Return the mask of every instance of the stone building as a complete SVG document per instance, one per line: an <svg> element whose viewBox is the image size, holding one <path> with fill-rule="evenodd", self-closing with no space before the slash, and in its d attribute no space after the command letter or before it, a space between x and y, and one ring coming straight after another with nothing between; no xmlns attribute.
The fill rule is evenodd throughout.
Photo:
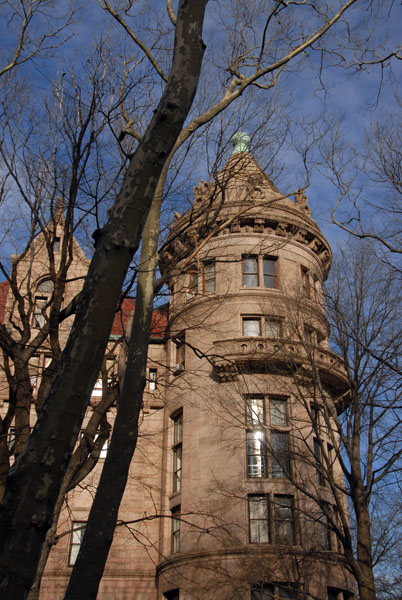
<svg viewBox="0 0 402 600"><path fill-rule="evenodd" d="M139 440L119 516L118 525L98 597L102 600L207 600L255 600L308 598L314 600L347 600L353 596L354 588L330 522L338 517L327 477L342 485L342 475L336 460L334 436L321 408L341 411L347 383L341 359L329 349L322 286L331 263L331 249L311 216L304 191L298 190L293 200L283 196L249 154L243 136L215 182L196 185L192 209L183 215L176 213L163 256L162 269L169 279L170 307L155 311ZM58 539L50 555L41 585L40 600L61 599L77 553L103 458L108 449L105 444L98 465L79 486L67 494L66 505L58 524ZM134 303L127 299L116 317L111 341L122 335ZM77 246L77 258L85 271L87 261ZM7 321L9 298L2 319ZM95 387L93 400L101 392Z"/></svg>

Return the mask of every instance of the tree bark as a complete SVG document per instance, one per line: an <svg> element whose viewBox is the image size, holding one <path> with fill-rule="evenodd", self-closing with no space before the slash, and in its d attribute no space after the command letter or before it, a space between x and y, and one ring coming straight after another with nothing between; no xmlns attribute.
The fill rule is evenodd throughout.
<svg viewBox="0 0 402 600"><path fill-rule="evenodd" d="M141 256L134 315L130 338L123 388L119 400L119 407L112 434L110 447L105 462L87 523L84 536L78 556L72 572L64 600L78 600L82 598L95 599L113 538L119 508L126 484L132 457L136 447L138 436L138 423L146 377L146 367L153 309L154 285L154 275L158 259L157 244L158 246L161 202L161 193L157 193L149 213L143 234Z"/></svg>
<svg viewBox="0 0 402 600"><path fill-rule="evenodd" d="M102 362L124 278L134 253L138 247L142 228L151 204L162 168L180 132L193 100L197 87L204 49L201 35L205 8L208 0L181 0L178 15L172 66L163 95L147 130L130 163L119 195L107 223L99 233L97 246L88 272L72 329L53 382L29 442L10 472L0 514L0 594L7 600L22 600L26 597L34 578L42 546L53 520L53 511L72 450L75 444L90 395Z"/></svg>

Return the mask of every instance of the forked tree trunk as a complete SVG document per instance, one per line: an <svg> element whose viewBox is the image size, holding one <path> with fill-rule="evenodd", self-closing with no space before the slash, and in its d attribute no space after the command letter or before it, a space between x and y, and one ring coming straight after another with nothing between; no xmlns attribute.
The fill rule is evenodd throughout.
<svg viewBox="0 0 402 600"><path fill-rule="evenodd" d="M129 344L123 387L119 400L119 406L112 434L110 445L87 523L84 536L77 559L73 568L66 594L65 600L95 599L113 538L121 501L125 488L132 458L136 447L138 436L138 422L141 408L146 377L146 366L153 310L154 286L154 275L158 259L158 247L161 194L158 194L151 207L143 233L141 256L134 315Z"/></svg>
<svg viewBox="0 0 402 600"><path fill-rule="evenodd" d="M0 597L9 600L24 600L32 584L46 534L53 521L53 511L73 447L76 441L95 380L100 369L125 275L140 240L141 232L151 204L162 168L179 134L192 103L197 86L203 57L202 27L207 0L181 0L179 5L172 67L165 90L149 126L130 163L120 193L105 227L99 232L97 247L86 278L72 329L53 382L39 418L28 443L9 475L0 515Z"/></svg>

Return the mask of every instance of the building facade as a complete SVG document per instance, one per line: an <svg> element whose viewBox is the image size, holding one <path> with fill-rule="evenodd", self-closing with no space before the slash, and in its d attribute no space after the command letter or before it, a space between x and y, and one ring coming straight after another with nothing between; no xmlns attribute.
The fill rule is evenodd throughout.
<svg viewBox="0 0 402 600"><path fill-rule="evenodd" d="M346 600L353 597L354 587L331 523L338 518L330 484L342 485L342 475L336 459L337 440L331 428L330 411L340 411L348 385L341 359L330 350L322 287L331 263L331 249L313 219L303 191L297 191L293 201L280 193L243 145L238 146L214 183L195 186L193 208L182 216L176 213L162 259L162 270L168 280L170 295L169 307L156 310L148 359L148 374L138 446L134 457L114 539L98 596L102 600L207 600L261 600L307 598L325 600ZM79 486L69 492L59 521L57 542L51 552L42 581L40 600L62 598L81 540L106 448L105 444L97 466ZM116 316L112 342L121 337L133 302L125 300L122 322ZM125 354L117 342L113 355ZM7 320L8 303L2 319Z"/></svg>

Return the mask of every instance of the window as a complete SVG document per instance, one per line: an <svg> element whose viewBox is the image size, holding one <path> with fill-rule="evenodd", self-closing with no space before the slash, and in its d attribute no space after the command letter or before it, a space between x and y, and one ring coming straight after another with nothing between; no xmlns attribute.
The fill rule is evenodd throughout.
<svg viewBox="0 0 402 600"><path fill-rule="evenodd" d="M212 293L216 291L216 266L214 261L210 261L205 263L204 262L203 271L203 291L206 293Z"/></svg>
<svg viewBox="0 0 402 600"><path fill-rule="evenodd" d="M106 459L109 445L109 439L106 439L101 449L99 457L101 459ZM97 435L94 440L96 442L98 435Z"/></svg>
<svg viewBox="0 0 402 600"><path fill-rule="evenodd" d="M172 418L173 424L173 443L172 447L173 455L173 493L179 492L181 489L182 459L182 437L183 417L183 413L181 412Z"/></svg>
<svg viewBox="0 0 402 600"><path fill-rule="evenodd" d="M54 288L53 282L49 279L45 279L40 282L37 287L36 291L38 295L36 296L34 301L33 322L33 326L40 328L44 326L47 320L45 311L50 301Z"/></svg>
<svg viewBox="0 0 402 600"><path fill-rule="evenodd" d="M254 478L257 477L267 477L267 468L266 470L267 458L265 432L262 430L253 430L251 431L247 431L247 465L248 477Z"/></svg>
<svg viewBox="0 0 402 600"><path fill-rule="evenodd" d="M243 287L259 287L258 268L258 257L243 257Z"/></svg>
<svg viewBox="0 0 402 600"><path fill-rule="evenodd" d="M188 273L187 299L190 299L194 297L198 292L198 272L195 266L193 267L192 267Z"/></svg>
<svg viewBox="0 0 402 600"><path fill-rule="evenodd" d="M265 257L263 259L263 267L264 287L269 288L278 288L277 281L277 261L275 258Z"/></svg>
<svg viewBox="0 0 402 600"><path fill-rule="evenodd" d="M179 589L175 589L164 593L164 598L166 598L168 600L179 600Z"/></svg>
<svg viewBox="0 0 402 600"><path fill-rule="evenodd" d="M247 455L247 476L251 478L268 477L268 471L273 478L286 478L290 471L290 459L288 443L287 402L285 398L269 398L269 429L266 425L265 412L265 399L262 395L257 397L246 397Z"/></svg>
<svg viewBox="0 0 402 600"><path fill-rule="evenodd" d="M290 466L289 462L288 439L288 433L286 432L271 430L271 434L272 464L272 477L279 478L286 477L289 472Z"/></svg>
<svg viewBox="0 0 402 600"><path fill-rule="evenodd" d="M310 345L314 345L315 339L314 330L310 326L306 325L304 327L304 335L305 343L310 346Z"/></svg>
<svg viewBox="0 0 402 600"><path fill-rule="evenodd" d="M270 497L266 494L254 494L248 496L249 514L249 535L250 543L261 543L294 544L293 500L292 496L274 495L270 503ZM270 504L272 505L270 511Z"/></svg>
<svg viewBox="0 0 402 600"><path fill-rule="evenodd" d="M320 444L316 438L315 437L313 441L314 451L315 468L316 474L316 483L321 486L323 486L325 482L323 475L322 468L322 460Z"/></svg>
<svg viewBox="0 0 402 600"><path fill-rule="evenodd" d="M75 564L84 535L85 530L86 522L80 521L72 521L72 528L70 548L69 559L69 566L73 566Z"/></svg>
<svg viewBox="0 0 402 600"><path fill-rule="evenodd" d="M155 368L150 368L149 371L148 388L150 392L155 391L155 390L157 386L157 369Z"/></svg>
<svg viewBox="0 0 402 600"><path fill-rule="evenodd" d="M328 600L349 600L353 598L354 596L355 595L347 591L335 588L328 587L327 590L328 596Z"/></svg>
<svg viewBox="0 0 402 600"><path fill-rule="evenodd" d="M7 441L8 449L10 453L13 452L16 440L16 431L15 427L10 427L7 434Z"/></svg>
<svg viewBox="0 0 402 600"><path fill-rule="evenodd" d="M284 398L276 398L274 397L269 399L270 431L270 435L272 458L272 477L279 478L287 477L290 471L290 456L288 442L289 433L287 415L287 400Z"/></svg>
<svg viewBox="0 0 402 600"><path fill-rule="evenodd" d="M248 397L246 400L246 423L248 428L247 433L247 473L248 477L267 477L267 452L265 432L264 397Z"/></svg>
<svg viewBox="0 0 402 600"><path fill-rule="evenodd" d="M278 270L277 259L274 257L248 256L243 256L242 262L243 276L243 287L257 287L261 286L267 288L278 288Z"/></svg>
<svg viewBox="0 0 402 600"><path fill-rule="evenodd" d="M285 496L275 495L274 498L273 514L274 522L274 541L278 544L292 544L294 541L293 507L293 498L290 496Z"/></svg>
<svg viewBox="0 0 402 600"><path fill-rule="evenodd" d="M53 241L53 250L56 252L60 251L60 237L55 237Z"/></svg>
<svg viewBox="0 0 402 600"><path fill-rule="evenodd" d="M301 269L301 278L302 290L303 296L310 299L311 297L311 293L310 278L308 272L306 268L302 266Z"/></svg>
<svg viewBox="0 0 402 600"><path fill-rule="evenodd" d="M280 319L272 318L270 317L266 318L259 316L251 316L249 317L242 317L243 333L243 337L258 337L265 336L269 338L280 338L282 333L282 325Z"/></svg>
<svg viewBox="0 0 402 600"><path fill-rule="evenodd" d="M264 416L264 397L259 397L255 398L246 398L246 417L247 425L252 427L259 426L263 426L265 421Z"/></svg>
<svg viewBox="0 0 402 600"><path fill-rule="evenodd" d="M244 317L243 320L243 336L248 337L257 337L261 336L261 317Z"/></svg>
<svg viewBox="0 0 402 600"><path fill-rule="evenodd" d="M177 553L180 549L180 506L174 507L171 512L172 514L172 530L171 551L173 553Z"/></svg>
<svg viewBox="0 0 402 600"><path fill-rule="evenodd" d="M37 391L40 383L40 379L42 374L44 370L48 368L52 361L52 359L49 355L42 354L32 356L29 360L29 364L30 382L33 391Z"/></svg>
<svg viewBox="0 0 402 600"><path fill-rule="evenodd" d="M264 584L252 586L251 591L251 600L276 600L278 599L295 600L298 598L298 594L297 590L293 584L286 583L272 584Z"/></svg>
<svg viewBox="0 0 402 600"><path fill-rule="evenodd" d="M183 332L175 339L176 353L176 362L174 370L176 374L177 373L183 371L185 367L185 333Z"/></svg>
<svg viewBox="0 0 402 600"><path fill-rule="evenodd" d="M266 337L270 338L274 338L276 339L281 337L281 321L277 319L267 318L265 322L266 330Z"/></svg>
<svg viewBox="0 0 402 600"><path fill-rule="evenodd" d="M320 535L320 544L323 550L331 550L331 537L329 524L328 519L324 513L322 513L319 519Z"/></svg>
<svg viewBox="0 0 402 600"><path fill-rule="evenodd" d="M251 495L248 497L249 507L249 538L251 543L269 543L269 520L268 497L267 495L262 494L260 495Z"/></svg>

